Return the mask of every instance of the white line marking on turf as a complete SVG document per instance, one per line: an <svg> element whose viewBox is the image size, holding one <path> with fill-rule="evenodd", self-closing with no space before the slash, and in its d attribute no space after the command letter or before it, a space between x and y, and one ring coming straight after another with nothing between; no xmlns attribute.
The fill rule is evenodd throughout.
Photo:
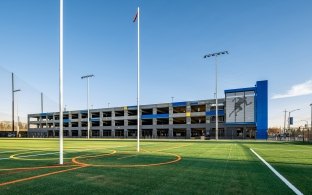
<svg viewBox="0 0 312 195"><path fill-rule="evenodd" d="M298 195L303 195L303 193L301 192L293 185L284 177L278 172L268 163L259 155L252 149L250 147L250 149L264 164L277 176L292 190L293 190L294 193Z"/></svg>
<svg viewBox="0 0 312 195"><path fill-rule="evenodd" d="M7 160L11 158L9 158L0 158L0 160Z"/></svg>

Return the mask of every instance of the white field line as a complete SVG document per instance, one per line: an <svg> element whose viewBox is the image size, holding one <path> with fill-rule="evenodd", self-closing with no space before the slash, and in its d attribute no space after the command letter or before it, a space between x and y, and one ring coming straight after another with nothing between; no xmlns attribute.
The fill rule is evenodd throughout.
<svg viewBox="0 0 312 195"><path fill-rule="evenodd" d="M225 171L227 168L228 163L231 156L231 155L233 144L231 144L231 147L230 147L226 162L224 169L223 167L222 177L223 179L225 172ZM218 193L216 194L220 194L220 190L222 186L222 184L220 181L220 185L218 189Z"/></svg>
<svg viewBox="0 0 312 195"><path fill-rule="evenodd" d="M264 164L278 177L292 190L295 194L299 195L303 195L303 193L301 192L293 185L284 177L278 172L268 163L259 155L252 149L250 147L250 149Z"/></svg>
<svg viewBox="0 0 312 195"><path fill-rule="evenodd" d="M0 158L0 160L7 160L11 158L9 158Z"/></svg>

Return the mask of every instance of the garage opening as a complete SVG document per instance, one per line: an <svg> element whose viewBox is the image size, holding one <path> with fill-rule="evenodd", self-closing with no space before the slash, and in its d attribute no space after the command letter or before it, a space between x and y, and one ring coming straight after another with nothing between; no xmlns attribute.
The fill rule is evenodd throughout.
<svg viewBox="0 0 312 195"><path fill-rule="evenodd" d="M202 117L191 117L191 124L202 124L206 123L206 117L204 116L200 116Z"/></svg>
<svg viewBox="0 0 312 195"><path fill-rule="evenodd" d="M132 120L128 120L128 126L132 126L137 125L137 120L135 119L130 119Z"/></svg>
<svg viewBox="0 0 312 195"><path fill-rule="evenodd" d="M112 112L110 111L107 111L103 112L103 117L112 117Z"/></svg>
<svg viewBox="0 0 312 195"><path fill-rule="evenodd" d="M205 129L203 128L192 128L191 131L191 137L199 138L201 136L205 136Z"/></svg>
<svg viewBox="0 0 312 195"><path fill-rule="evenodd" d="M103 122L103 126L112 126L112 122L109 120L104 120Z"/></svg>
<svg viewBox="0 0 312 195"><path fill-rule="evenodd" d="M137 110L128 110L128 116L137 116Z"/></svg>
<svg viewBox="0 0 312 195"><path fill-rule="evenodd" d="M115 120L115 126L124 126L124 120Z"/></svg>
<svg viewBox="0 0 312 195"><path fill-rule="evenodd" d="M173 107L173 113L185 113L186 111L186 106L180 106L176 107Z"/></svg>
<svg viewBox="0 0 312 195"><path fill-rule="evenodd" d="M206 105L195 105L191 106L191 112L205 112L206 108Z"/></svg>
<svg viewBox="0 0 312 195"><path fill-rule="evenodd" d="M92 135L91 133L92 137L99 137L100 135L100 130L91 130Z"/></svg>
<svg viewBox="0 0 312 195"><path fill-rule="evenodd" d="M103 130L103 137L111 137L111 130Z"/></svg>
<svg viewBox="0 0 312 195"><path fill-rule="evenodd" d="M186 138L186 129L173 129L173 137L176 138Z"/></svg>
<svg viewBox="0 0 312 195"><path fill-rule="evenodd" d="M115 111L115 116L118 117L124 116L124 111L123 110L121 111Z"/></svg>
<svg viewBox="0 0 312 195"><path fill-rule="evenodd" d="M157 114L169 114L169 107L163 107L161 108L157 108Z"/></svg>
<svg viewBox="0 0 312 195"><path fill-rule="evenodd" d="M115 137L124 137L124 130L115 130Z"/></svg>
<svg viewBox="0 0 312 195"><path fill-rule="evenodd" d="M142 119L142 125L153 125L153 119Z"/></svg>
<svg viewBox="0 0 312 195"><path fill-rule="evenodd" d="M186 124L186 117L176 117L174 118L173 119L173 124Z"/></svg>
<svg viewBox="0 0 312 195"><path fill-rule="evenodd" d="M169 123L169 119L167 118L158 118L157 121L157 125L168 125Z"/></svg>
<svg viewBox="0 0 312 195"><path fill-rule="evenodd" d="M169 129L157 129L157 134L158 138L168 138L169 134Z"/></svg>
<svg viewBox="0 0 312 195"><path fill-rule="evenodd" d="M142 109L142 115L149 115L153 114L153 109L151 108L147 109Z"/></svg>
<svg viewBox="0 0 312 195"><path fill-rule="evenodd" d="M73 137L78 137L78 130L72 130L71 132Z"/></svg>

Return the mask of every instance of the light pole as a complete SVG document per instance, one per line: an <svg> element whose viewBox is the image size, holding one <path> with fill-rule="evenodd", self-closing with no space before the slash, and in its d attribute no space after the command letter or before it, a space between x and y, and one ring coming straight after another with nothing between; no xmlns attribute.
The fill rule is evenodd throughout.
<svg viewBox="0 0 312 195"><path fill-rule="evenodd" d="M174 97L171 97L172 102L171 100L172 104L174 100Z"/></svg>
<svg viewBox="0 0 312 195"><path fill-rule="evenodd" d="M223 52L218 52L205 55L204 58L215 57L215 72L216 76L215 93L216 109L216 123L215 121L216 125L216 140L218 140L218 92L217 94L218 90L218 71L217 60L217 56L222 55L229 54L229 52L227 51L221 51Z"/></svg>
<svg viewBox="0 0 312 195"><path fill-rule="evenodd" d="M17 133L16 137L18 137L19 133L19 119L18 106L18 98L16 98L17 100L16 99L17 105L17 111L16 109L17 113ZM15 94L15 92L19 92L22 90L18 89L13 91ZM14 126L14 123L13 124Z"/></svg>
<svg viewBox="0 0 312 195"><path fill-rule="evenodd" d="M301 109L295 109L290 111L289 110L288 123L288 131L290 131L290 117L291 113L297 111ZM289 142L290 140L290 134L289 136Z"/></svg>
<svg viewBox="0 0 312 195"><path fill-rule="evenodd" d="M285 111L282 111L285 113L284 118L284 133L283 131L284 135L286 131L286 116L287 110L285 108Z"/></svg>
<svg viewBox="0 0 312 195"><path fill-rule="evenodd" d="M110 105L110 104L108 101L108 109Z"/></svg>
<svg viewBox="0 0 312 195"><path fill-rule="evenodd" d="M288 123L288 130L290 130L290 117L291 113L297 111L301 109L295 109L290 111L289 110Z"/></svg>
<svg viewBox="0 0 312 195"><path fill-rule="evenodd" d="M311 132L312 130L312 103L310 104L311 108L311 124L310 122L311 128ZM310 141L309 136L310 138L309 130L308 128L308 143Z"/></svg>
<svg viewBox="0 0 312 195"><path fill-rule="evenodd" d="M90 116L89 103L89 78L94 77L93 73L92 75L86 75L81 77L81 79L87 79L87 110L88 114L87 112L88 117L87 115L88 120L87 123L87 129L88 127L87 131L88 140L90 137L90 118L89 114Z"/></svg>
<svg viewBox="0 0 312 195"><path fill-rule="evenodd" d="M309 138L309 124L307 120L300 120L306 122L306 126L308 131L308 140ZM303 130L303 143L304 141L304 128Z"/></svg>
<svg viewBox="0 0 312 195"><path fill-rule="evenodd" d="M14 116L14 105L15 107L14 100L14 94L17 92L22 91L19 89L15 90L14 87L14 73L12 73L12 132L14 132L14 123L15 125Z"/></svg>

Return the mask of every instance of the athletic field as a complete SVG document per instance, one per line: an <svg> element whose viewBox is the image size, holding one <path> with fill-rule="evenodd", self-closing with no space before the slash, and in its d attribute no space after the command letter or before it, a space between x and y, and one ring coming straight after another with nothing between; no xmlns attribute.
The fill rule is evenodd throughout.
<svg viewBox="0 0 312 195"><path fill-rule="evenodd" d="M102 140L64 139L64 154L65 162L64 166L58 166L58 139L0 139L0 194L106 194L295 194L292 190L263 163L250 149L252 149L303 194L312 194L312 145L304 145L297 143L259 142L253 141L141 141L141 153L136 153L136 142L132 140Z"/></svg>

